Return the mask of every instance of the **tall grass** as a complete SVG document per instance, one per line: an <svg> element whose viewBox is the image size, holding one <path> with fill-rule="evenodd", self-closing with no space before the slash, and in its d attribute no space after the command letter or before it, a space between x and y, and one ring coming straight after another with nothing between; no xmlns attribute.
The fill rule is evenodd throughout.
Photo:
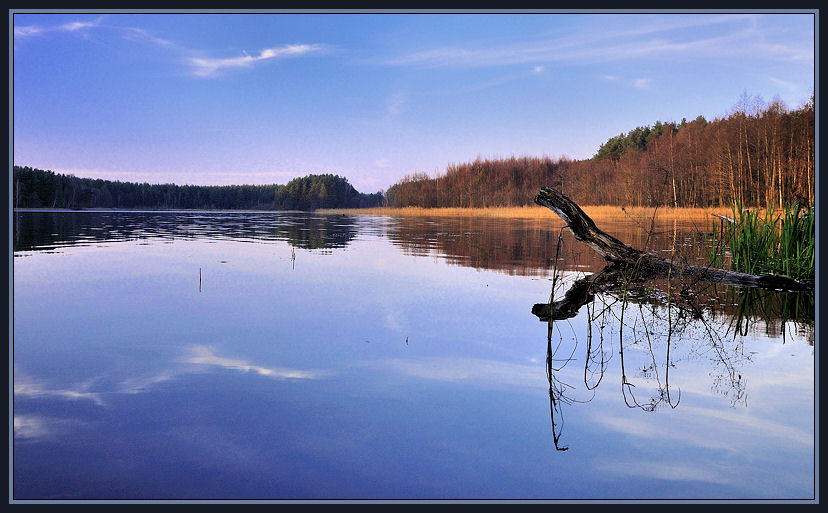
<svg viewBox="0 0 828 513"><path fill-rule="evenodd" d="M730 269L751 274L776 274L798 279L813 279L815 275L815 207L803 208L796 202L778 211L769 208L762 213L744 208L738 201L731 206L733 218L720 221L718 232L714 225L712 242L710 247L712 265L722 267L726 259L725 249L730 253Z"/></svg>

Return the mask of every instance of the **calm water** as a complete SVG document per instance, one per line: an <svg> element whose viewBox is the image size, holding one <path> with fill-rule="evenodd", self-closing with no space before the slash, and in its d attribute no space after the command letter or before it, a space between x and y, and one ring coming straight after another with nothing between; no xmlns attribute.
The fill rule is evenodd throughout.
<svg viewBox="0 0 828 513"><path fill-rule="evenodd" d="M664 283L635 296L599 295L570 319L550 325L532 314L533 304L549 302L560 222L550 214L550 220L353 217L276 213L19 212L14 214L13 303L13 499L723 499L814 499L815 491L814 299L723 289L695 291L693 306L667 300ZM682 258L695 259L699 251L691 225L661 224L653 236L628 222L598 224L631 245L665 251L676 241ZM578 278L601 269L602 262L565 234L558 260L557 298Z"/></svg>

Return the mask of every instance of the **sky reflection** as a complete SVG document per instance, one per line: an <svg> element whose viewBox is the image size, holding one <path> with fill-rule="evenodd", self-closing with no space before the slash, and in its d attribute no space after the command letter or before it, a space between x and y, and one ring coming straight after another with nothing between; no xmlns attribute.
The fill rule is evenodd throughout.
<svg viewBox="0 0 828 513"><path fill-rule="evenodd" d="M626 406L621 387L619 305L608 300L604 318L591 309L555 326L556 358L568 360L554 375L573 401L561 405L562 441L570 450L555 451L545 359L548 326L531 313L532 304L549 300L550 280L458 265L435 256L414 257L383 236L384 221L339 248L296 250L286 239L256 243L231 237L154 239L62 248L60 254L26 250L14 262L14 490L16 498L221 498L228 499L349 498L559 499L576 498L809 498L814 492L814 348L806 338L782 340L760 333L710 338L707 330L691 322L671 340L669 387L681 400L675 408L663 403L652 412ZM666 343L652 319L665 317L659 306L647 305L624 318L624 368L638 398L656 397L665 382ZM593 350L606 353L602 382L592 391L585 387L590 314ZM727 320L705 319L718 333ZM728 377L739 375L738 402ZM648 344L641 327L654 331ZM654 362L659 374L645 368Z"/></svg>

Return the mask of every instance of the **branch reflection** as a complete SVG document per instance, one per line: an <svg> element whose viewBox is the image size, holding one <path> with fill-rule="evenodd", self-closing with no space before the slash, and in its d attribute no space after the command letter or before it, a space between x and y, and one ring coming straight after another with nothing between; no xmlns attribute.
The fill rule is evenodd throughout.
<svg viewBox="0 0 828 513"><path fill-rule="evenodd" d="M596 273L567 280L555 269L550 302L534 304L531 312L547 325L547 354L546 361L553 439L556 450L569 450L563 442L564 408L573 404L589 402L594 398L598 387L611 370L618 373L621 398L628 407L646 412L678 408L681 402L681 387L670 380L680 363L692 360L710 361L711 390L725 398L732 407L746 407L748 398L746 383L741 369L751 362L751 352L744 349L745 336L763 327L767 334L784 334L792 327L813 344L814 320L814 293L786 293L746 288L723 287L708 283L687 283L676 277L658 280L638 279L634 269L611 265ZM566 366L582 360L583 365L582 383L572 382L571 373L561 373ZM585 338L585 347L579 348L579 334Z"/></svg>

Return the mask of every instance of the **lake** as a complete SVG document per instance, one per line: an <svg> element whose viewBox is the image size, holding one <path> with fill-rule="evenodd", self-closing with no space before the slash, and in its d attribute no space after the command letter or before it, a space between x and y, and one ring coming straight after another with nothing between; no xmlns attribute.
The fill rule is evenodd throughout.
<svg viewBox="0 0 828 513"><path fill-rule="evenodd" d="M815 294L785 294L700 284L677 295L669 283L646 284L630 294L600 293L569 319L547 322L532 313L534 305L559 299L575 281L602 269L604 262L565 231L554 213L547 219L352 216L262 212L15 212L13 216L13 500L394 500L815 499ZM684 222L660 222L654 227L623 219L597 225L632 246L700 262L705 257L695 225Z"/></svg>

